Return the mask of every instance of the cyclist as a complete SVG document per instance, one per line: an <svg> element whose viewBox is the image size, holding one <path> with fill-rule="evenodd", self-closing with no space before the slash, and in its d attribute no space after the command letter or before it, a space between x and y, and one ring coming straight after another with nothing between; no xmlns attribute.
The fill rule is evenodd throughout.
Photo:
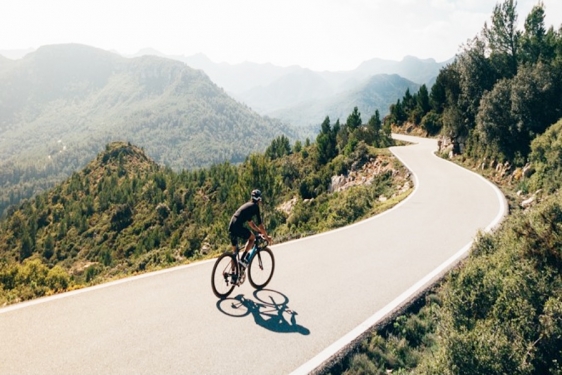
<svg viewBox="0 0 562 375"><path fill-rule="evenodd" d="M251 200L239 207L232 217L229 226L229 233L233 250L235 253L238 243L238 238L241 238L247 241L244 251L241 258L241 263L245 268L248 265L246 259L247 254L252 247L255 241L255 234L244 225L246 222L252 230L260 233L265 236L269 243L273 242L267 233L263 224L260 211L260 204L262 200L262 195L260 190L256 189L251 192Z"/></svg>

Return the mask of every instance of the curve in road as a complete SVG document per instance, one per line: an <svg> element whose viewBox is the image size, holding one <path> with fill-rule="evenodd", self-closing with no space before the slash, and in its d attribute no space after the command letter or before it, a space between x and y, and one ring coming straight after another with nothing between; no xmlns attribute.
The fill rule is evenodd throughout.
<svg viewBox="0 0 562 375"><path fill-rule="evenodd" d="M392 148L392 152L415 174L415 191L401 204L389 211L345 228L273 246L276 257L276 273L267 290L255 291L247 283L236 289L231 298L218 302L210 289L211 260L131 278L0 309L0 374L175 374L266 374L307 373L327 359L343 345L436 277L465 253L479 230L490 230L506 213L505 201L497 188L479 176L433 155L436 145L434 140L399 136L416 144L409 146Z"/></svg>
<svg viewBox="0 0 562 375"><path fill-rule="evenodd" d="M405 291L366 320L311 359L291 373L292 375L309 374L325 365L346 347L354 342L378 323L389 316L410 300L416 296L423 290L439 279L453 266L467 254L473 242L472 238L468 243ZM404 149L400 147L394 147L390 149L395 155L413 174L416 190L421 186L416 171L420 171L425 185L425 178L431 179L431 175L420 169L420 165L424 163L423 159L418 161L410 156L418 152L413 149ZM489 232L499 225L508 212L507 203L501 191L493 184L479 175L473 175L482 180L495 194L498 204L496 216L491 220L485 228L476 227L485 232ZM397 134L393 134L395 139L417 144L420 150L424 149L433 155L437 147L435 140ZM445 210L454 215L464 215L465 209L458 212L446 209L447 204L436 202L433 210ZM486 203L475 200L474 204L480 207ZM431 185L436 181L430 181ZM401 203L406 204L407 200ZM470 172L460 168L465 172ZM415 196L411 195L408 199Z"/></svg>

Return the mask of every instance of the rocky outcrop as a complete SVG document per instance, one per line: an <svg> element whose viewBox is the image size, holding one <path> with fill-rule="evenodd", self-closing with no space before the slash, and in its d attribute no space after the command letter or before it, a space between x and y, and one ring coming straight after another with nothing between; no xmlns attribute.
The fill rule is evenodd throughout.
<svg viewBox="0 0 562 375"><path fill-rule="evenodd" d="M329 192L332 193L346 190L354 186L363 185L370 185L376 176L391 170L394 177L398 173L387 160L380 158L372 158L360 168L350 170L347 175L342 175L332 176Z"/></svg>
<svg viewBox="0 0 562 375"><path fill-rule="evenodd" d="M298 198L296 197L294 197L288 201L285 202L277 207L277 210L283 212L288 215L292 212L293 208L297 202Z"/></svg>
<svg viewBox="0 0 562 375"><path fill-rule="evenodd" d="M381 174L391 172L393 178L397 187L392 197L399 195L409 190L412 186L409 173L400 173L400 171L394 168L388 157L378 157L376 158L370 158L369 161L361 165L359 163L352 165L347 174L332 176L330 185L327 192L332 193L341 192L356 186L367 185L371 185L376 177ZM293 210L298 201L298 197L294 197L275 208L289 216ZM378 200L383 202L391 198L381 195ZM315 200L313 199L302 200L305 203Z"/></svg>
<svg viewBox="0 0 562 375"><path fill-rule="evenodd" d="M525 199L520 203L521 207L525 209L530 207L536 204L542 194L542 189L540 189L528 197L526 197L520 192L517 193L517 195L523 198Z"/></svg>

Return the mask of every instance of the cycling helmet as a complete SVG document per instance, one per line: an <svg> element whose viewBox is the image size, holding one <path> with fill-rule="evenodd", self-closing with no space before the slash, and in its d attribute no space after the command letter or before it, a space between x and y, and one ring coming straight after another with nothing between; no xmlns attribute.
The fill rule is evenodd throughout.
<svg viewBox="0 0 562 375"><path fill-rule="evenodd" d="M262 199L262 195L260 190L256 189L254 189L251 193L251 197L253 201L261 201Z"/></svg>

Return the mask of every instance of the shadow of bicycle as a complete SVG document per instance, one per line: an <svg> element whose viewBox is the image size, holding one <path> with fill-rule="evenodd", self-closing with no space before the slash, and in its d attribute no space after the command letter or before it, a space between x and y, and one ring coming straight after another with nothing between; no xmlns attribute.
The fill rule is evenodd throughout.
<svg viewBox="0 0 562 375"><path fill-rule="evenodd" d="M288 304L289 300L287 296L280 292L267 289L255 290L252 298L247 298L242 293L232 298L228 298L217 301L217 309L226 315L234 317L244 317L251 314L256 324L271 331L281 333L299 333L303 335L310 335L310 330L303 326L297 323L297 312L289 308Z"/></svg>

